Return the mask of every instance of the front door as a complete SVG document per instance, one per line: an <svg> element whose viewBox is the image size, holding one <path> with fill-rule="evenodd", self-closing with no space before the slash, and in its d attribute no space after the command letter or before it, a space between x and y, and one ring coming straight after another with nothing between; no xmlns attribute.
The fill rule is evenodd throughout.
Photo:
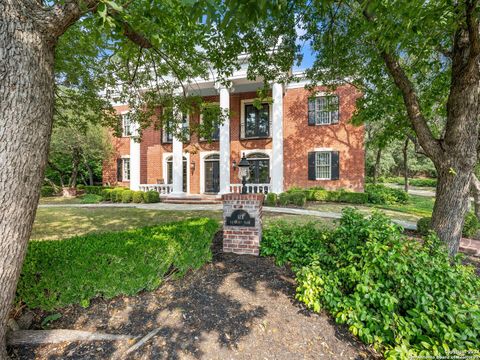
<svg viewBox="0 0 480 360"><path fill-rule="evenodd" d="M213 194L217 194L219 191L219 160L205 160L205 193Z"/></svg>

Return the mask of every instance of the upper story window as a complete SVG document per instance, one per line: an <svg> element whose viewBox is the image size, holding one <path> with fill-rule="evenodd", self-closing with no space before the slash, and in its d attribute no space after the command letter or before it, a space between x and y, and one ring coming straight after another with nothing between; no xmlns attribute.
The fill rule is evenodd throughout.
<svg viewBox="0 0 480 360"><path fill-rule="evenodd" d="M170 115L166 120L166 124L163 126L162 133L162 142L165 143L172 143L173 139L174 127L176 124L171 120L173 117L173 113L171 117ZM189 122L188 115L184 114L183 116L182 114L182 130L188 132L189 130ZM189 133L188 136L189 138Z"/></svg>
<svg viewBox="0 0 480 360"><path fill-rule="evenodd" d="M220 126L219 124L212 124L211 129L212 127L212 131L210 139L206 139L208 138L202 136L200 139L202 141L210 140L214 141L218 141L219 140ZM200 124L204 125L204 119L203 114L200 114Z"/></svg>
<svg viewBox="0 0 480 360"><path fill-rule="evenodd" d="M131 126L131 121L129 112L121 115L122 125L122 136L126 137L132 135Z"/></svg>
<svg viewBox="0 0 480 360"><path fill-rule="evenodd" d="M270 136L270 105L267 103L263 103L259 109L253 104L245 104L244 109L241 127L241 132L242 138L265 138Z"/></svg>
<svg viewBox="0 0 480 360"><path fill-rule="evenodd" d="M338 123L339 119L339 99L337 95L329 95L327 96L320 96L313 98L309 99L308 104L308 125L325 125L334 124Z"/></svg>

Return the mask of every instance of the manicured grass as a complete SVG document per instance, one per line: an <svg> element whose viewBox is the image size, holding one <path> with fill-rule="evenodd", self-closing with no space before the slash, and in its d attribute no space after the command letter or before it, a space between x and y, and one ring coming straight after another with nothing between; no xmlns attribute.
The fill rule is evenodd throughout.
<svg viewBox="0 0 480 360"><path fill-rule="evenodd" d="M102 197L98 195L94 194L84 194L76 197L69 198L60 196L42 197L40 199L39 204L94 204L102 202Z"/></svg>
<svg viewBox="0 0 480 360"><path fill-rule="evenodd" d="M207 218L199 218L119 232L108 232L77 237L56 241L30 241L20 280L17 289L17 300L23 302L30 308L40 308L46 310L51 310L71 304L80 304L87 307L92 298L99 296L110 298L121 294L132 295L144 290L153 290L159 286L166 274L173 272L178 275L184 275L188 270L198 268L211 259L210 245L214 235L219 227L217 221Z"/></svg>
<svg viewBox="0 0 480 360"><path fill-rule="evenodd" d="M92 233L97 233L133 229L144 226L149 226L188 219L194 217L207 217L215 220L220 223L222 219L222 211L182 211L160 210L147 210L128 207L109 208L105 207L99 208L62 207L54 208L38 208L35 222L33 228L31 239L54 240ZM268 224L272 219L280 219L297 223L305 223L311 221L315 221L323 225L333 224L331 220L316 217L270 213L264 212L264 223Z"/></svg>
<svg viewBox="0 0 480 360"><path fill-rule="evenodd" d="M435 198L431 197L422 196L414 195L409 195L409 201L405 204L383 205L377 205L378 208L396 211L409 214L416 216L421 217L431 216L435 200Z"/></svg>

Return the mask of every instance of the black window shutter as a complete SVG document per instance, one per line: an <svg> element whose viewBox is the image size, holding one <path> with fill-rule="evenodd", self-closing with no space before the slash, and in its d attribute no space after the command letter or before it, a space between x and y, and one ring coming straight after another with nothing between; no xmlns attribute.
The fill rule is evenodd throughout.
<svg viewBox="0 0 480 360"><path fill-rule="evenodd" d="M316 180L316 173L315 169L316 153L314 152L309 152L308 155L308 180Z"/></svg>
<svg viewBox="0 0 480 360"><path fill-rule="evenodd" d="M334 180L338 180L339 178L339 152L337 151L332 151L331 154L331 179Z"/></svg>
<svg viewBox="0 0 480 360"><path fill-rule="evenodd" d="M117 158L117 181L121 182L122 180L123 182L122 160L120 157L118 160Z"/></svg>
<svg viewBox="0 0 480 360"><path fill-rule="evenodd" d="M339 111L340 103L339 96L334 96L333 104L332 104L334 107L332 115L331 122L333 124L338 124L339 122L339 118L340 114Z"/></svg>
<svg viewBox="0 0 480 360"><path fill-rule="evenodd" d="M308 102L308 125L310 126L314 126L315 124L315 99L309 99Z"/></svg>

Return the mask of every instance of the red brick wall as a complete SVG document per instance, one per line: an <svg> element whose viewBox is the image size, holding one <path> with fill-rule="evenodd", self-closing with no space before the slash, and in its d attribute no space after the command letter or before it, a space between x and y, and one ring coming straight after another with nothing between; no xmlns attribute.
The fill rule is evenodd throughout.
<svg viewBox="0 0 480 360"><path fill-rule="evenodd" d="M129 181L117 182L117 159L125 155L130 155L130 137L116 137L111 133L110 135L112 140L111 141L113 148L112 155L110 159L106 159L103 164L102 175L102 183L105 185L109 184L110 185L126 186L127 188L129 185ZM128 109L128 106L120 106L116 108L117 113L120 113Z"/></svg>
<svg viewBox="0 0 480 360"><path fill-rule="evenodd" d="M349 122L354 112L356 99L361 95L350 84L338 88L335 92L339 97L339 103L340 119L338 124L315 126L308 126L308 103L309 91L302 88L287 90L284 97L284 185L285 191L293 186L304 187L322 186L328 189L334 189L345 188L357 191L362 191L364 186L364 126L356 127ZM308 153L316 148L329 148L339 152L340 173L339 180L308 180ZM324 88L319 88L318 91L324 91Z"/></svg>
<svg viewBox="0 0 480 360"><path fill-rule="evenodd" d="M352 86L342 86L337 91L340 102L340 119L339 124L324 126L308 126L307 120L308 92L302 88L286 90L284 100L284 185L285 189L295 186L305 187L320 186L331 189L348 188L359 191L363 190L364 180L364 148L363 144L364 132L363 127L356 127L348 123L355 109L355 101L360 95ZM152 128L144 130L141 148L141 183L156 184L158 179L163 179L163 153L172 153L172 144L161 144L161 131ZM231 121L230 125L231 137L231 162L240 160L242 151L258 149L272 149L272 139L240 140L240 131L241 101L256 98L256 92L249 93L231 94L230 103ZM340 179L331 181L308 181L308 171L307 154L315 148L331 148L340 152ZM199 140L197 134L192 134L190 142L184 144L184 152L190 153L190 161L187 168L190 175L190 193L195 194L200 192L200 158L200 153L206 151L219 151L219 141L210 143ZM114 138L113 143L116 148L115 155L110 161L106 161L104 167L104 183L116 181L116 158L122 155L129 154L129 138ZM230 171L232 183L238 183L237 173L231 167ZM199 122L199 114L190 114L190 124ZM219 102L219 96L205 97L205 101ZM123 111L126 107L119 107L117 111ZM192 170L192 162L196 163Z"/></svg>

